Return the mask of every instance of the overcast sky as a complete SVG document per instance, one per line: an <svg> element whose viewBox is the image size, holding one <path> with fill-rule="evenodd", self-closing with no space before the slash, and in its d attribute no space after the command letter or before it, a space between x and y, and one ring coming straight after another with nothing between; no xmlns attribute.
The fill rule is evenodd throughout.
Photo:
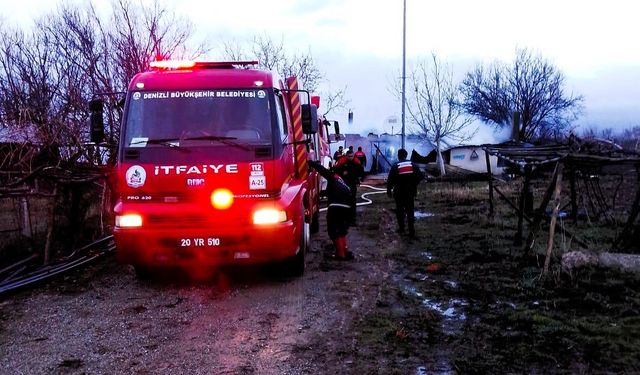
<svg viewBox="0 0 640 375"><path fill-rule="evenodd" d="M420 58L428 58L432 52L451 65L459 77L478 63L489 63L495 60L512 61L517 47L530 49L542 55L559 68L567 77L567 91L585 96L585 115L575 123L584 127L592 126L621 128L640 124L640 29L635 2L618 0L598 1L552 0L524 1L490 0L449 0L445 1L407 0L407 67ZM266 34L277 40L282 38L291 50L310 50L326 76L325 89L347 87L355 122L350 130L346 125L346 113L335 113L333 118L342 122L344 132L391 131L387 118L400 115L401 104L391 93L390 87L400 79L402 64L402 0L384 1L356 0L240 0L236 1L164 0L164 4L191 19L197 31L196 39L207 39L215 47L224 39L249 40L253 35ZM0 12L6 20L24 24L43 12L54 10L58 0L0 0Z"/></svg>

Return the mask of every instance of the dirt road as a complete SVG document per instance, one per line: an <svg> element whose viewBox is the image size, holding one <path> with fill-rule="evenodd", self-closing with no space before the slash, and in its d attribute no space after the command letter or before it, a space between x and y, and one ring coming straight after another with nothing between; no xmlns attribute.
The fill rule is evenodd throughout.
<svg viewBox="0 0 640 375"><path fill-rule="evenodd" d="M355 262L340 262L324 259L323 253L332 250L322 221L320 232L313 237L305 275L295 279L281 279L267 267L223 269L208 279L195 281L178 274L161 275L149 281L138 280L132 268L119 265L111 258L40 288L13 296L0 303L0 342L1 372L5 374L67 373L112 374L118 373L231 374L290 374L351 373L353 362L344 350L352 344L344 341L355 318L365 315L374 307L382 282L388 275L388 264L381 252L385 242L375 234L389 226L389 216L378 217L378 209L361 208L360 227L351 230L349 248L358 256Z"/></svg>
<svg viewBox="0 0 640 375"><path fill-rule="evenodd" d="M640 276L590 268L569 276L562 274L554 261L551 278L540 278L540 255L523 258L522 247L513 243L518 218L503 204L494 218L487 218L486 183L457 184L444 182L423 185L416 202L418 241L396 235L392 201L384 195L373 195L374 205L359 208L358 226L349 232L349 247L357 256L353 263L324 260L323 253L332 249L322 220L320 232L314 238L303 278L281 279L266 267L225 269L207 280L192 281L182 276L162 273L155 281L139 281L130 267L120 266L112 258L42 287L0 301L0 374L19 374L345 374L590 373L640 373ZM575 226L585 234L595 235L592 223Z"/></svg>

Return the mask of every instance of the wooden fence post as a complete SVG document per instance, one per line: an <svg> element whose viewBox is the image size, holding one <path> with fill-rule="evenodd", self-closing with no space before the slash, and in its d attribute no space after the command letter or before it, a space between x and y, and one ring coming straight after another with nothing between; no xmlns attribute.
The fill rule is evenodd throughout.
<svg viewBox="0 0 640 375"><path fill-rule="evenodd" d="M543 276L547 274L551 258L554 240L555 228L558 214L560 207L560 199L562 179L563 168L563 164L560 163L558 166L558 170L555 189L554 196L554 206L550 224L549 237L547 246L546 255L543 272Z"/></svg>
<svg viewBox="0 0 640 375"><path fill-rule="evenodd" d="M484 150L485 154L485 157L486 161L488 178L489 186L489 217L493 217L494 213L493 196L493 179L490 161L490 156L486 149Z"/></svg>

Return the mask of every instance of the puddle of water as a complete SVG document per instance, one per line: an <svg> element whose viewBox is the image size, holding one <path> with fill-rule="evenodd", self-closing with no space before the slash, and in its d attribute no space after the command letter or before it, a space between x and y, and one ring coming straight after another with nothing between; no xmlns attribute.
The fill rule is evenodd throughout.
<svg viewBox="0 0 640 375"><path fill-rule="evenodd" d="M450 287L453 288L457 288L458 285L457 282L456 282L452 280L447 280L443 281Z"/></svg>
<svg viewBox="0 0 640 375"><path fill-rule="evenodd" d="M452 335L458 334L461 330L467 319L466 315L464 312L464 307L468 306L468 302L463 299L453 298L443 302L434 301L424 297L423 293L418 290L411 282L406 279L402 280L397 276L393 278L401 287L404 294L416 297L422 300L422 305L431 310L435 311L443 317L442 324L442 329L445 334ZM444 281L451 285L457 285L456 281ZM431 280L432 282L436 282L436 280Z"/></svg>
<svg viewBox="0 0 640 375"><path fill-rule="evenodd" d="M443 312L441 313L446 317L454 317L455 315L455 309L452 307L450 307Z"/></svg>
<svg viewBox="0 0 640 375"><path fill-rule="evenodd" d="M435 257L431 254L433 253L427 252L421 252L420 255L428 260L433 260L434 258Z"/></svg>
<svg viewBox="0 0 640 375"><path fill-rule="evenodd" d="M467 301L460 299L451 299L446 302L438 302L427 299L423 299L422 304L428 308L438 313L444 317L442 324L442 328L445 333L451 335L458 334L461 330L463 325L467 318L463 310L463 307L468 305Z"/></svg>
<svg viewBox="0 0 640 375"><path fill-rule="evenodd" d="M506 301L498 300L497 300L495 305L505 305L515 310L517 307L515 303Z"/></svg>
<svg viewBox="0 0 640 375"><path fill-rule="evenodd" d="M407 294L419 297L423 297L423 294L417 290L414 286L408 285L404 285L404 286L403 290L405 294Z"/></svg>
<svg viewBox="0 0 640 375"><path fill-rule="evenodd" d="M428 217L432 217L436 215L432 214L434 213L428 212L415 211L414 214L415 219L419 219Z"/></svg>
<svg viewBox="0 0 640 375"><path fill-rule="evenodd" d="M455 372L447 359L440 358L434 363L429 366L419 366L416 370L416 375L446 375L455 374Z"/></svg>

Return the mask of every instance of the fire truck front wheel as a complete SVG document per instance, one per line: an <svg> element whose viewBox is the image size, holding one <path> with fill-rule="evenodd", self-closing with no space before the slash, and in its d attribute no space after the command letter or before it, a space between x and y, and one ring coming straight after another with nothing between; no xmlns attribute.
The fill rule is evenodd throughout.
<svg viewBox="0 0 640 375"><path fill-rule="evenodd" d="M152 274L152 272L150 268L145 266L137 265L134 268L137 278L141 280L146 280L151 278Z"/></svg>
<svg viewBox="0 0 640 375"><path fill-rule="evenodd" d="M316 211L312 216L312 218L310 228L310 232L313 234L317 233L319 230L319 225L320 227L319 220L319 211Z"/></svg>
<svg viewBox="0 0 640 375"><path fill-rule="evenodd" d="M303 275L305 270L305 259L307 250L309 246L310 238L310 224L303 221L303 230L301 231L301 235L299 249L297 254L287 260L284 265L284 272L287 276L298 277Z"/></svg>

